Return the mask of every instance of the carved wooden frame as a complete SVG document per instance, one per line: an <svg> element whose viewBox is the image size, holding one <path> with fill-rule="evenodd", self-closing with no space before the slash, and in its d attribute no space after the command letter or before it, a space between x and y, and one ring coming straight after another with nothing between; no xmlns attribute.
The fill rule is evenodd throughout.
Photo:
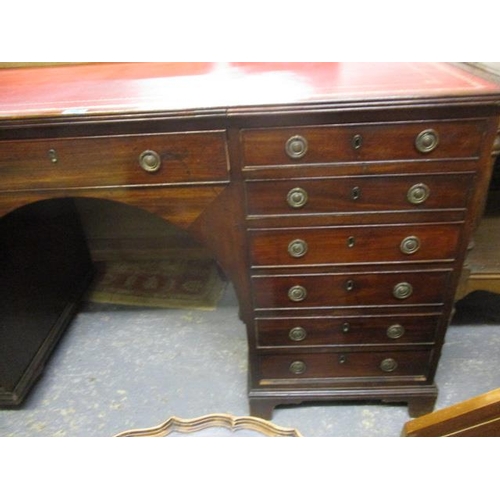
<svg viewBox="0 0 500 500"><path fill-rule="evenodd" d="M216 413L190 419L185 419L173 416L160 425L154 427L138 429L132 429L119 433L114 437L164 437L174 432L189 433L197 432L212 427L220 427L228 429L234 432L240 430L250 430L258 432L268 437L302 437L299 431L293 428L286 428L278 426L267 420L251 416L235 417L229 414L220 414Z"/></svg>

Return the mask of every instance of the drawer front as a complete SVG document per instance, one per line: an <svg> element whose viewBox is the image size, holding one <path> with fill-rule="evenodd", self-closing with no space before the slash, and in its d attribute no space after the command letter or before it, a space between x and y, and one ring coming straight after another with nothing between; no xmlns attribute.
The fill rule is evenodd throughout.
<svg viewBox="0 0 500 500"><path fill-rule="evenodd" d="M381 316L329 317L260 318L255 321L258 347L299 347L322 346L360 345L402 344L433 343L436 331L441 318L441 315L401 315L396 314Z"/></svg>
<svg viewBox="0 0 500 500"><path fill-rule="evenodd" d="M252 276L255 309L288 309L342 307L363 307L380 305L401 306L408 305L443 304L447 291L450 271L396 272L336 274Z"/></svg>
<svg viewBox="0 0 500 500"><path fill-rule="evenodd" d="M298 354L283 354L263 355L259 356L260 378L273 380L287 380L300 383L300 379L370 378L376 378L415 377L421 379L427 378L428 368L432 351L427 350L411 351L352 352L336 353Z"/></svg>
<svg viewBox="0 0 500 500"><path fill-rule="evenodd" d="M474 176L469 174L449 175L364 176L313 179L258 181L246 181L247 213L251 216L291 215L311 214L401 211L451 209L463 208L467 205L474 182Z"/></svg>
<svg viewBox="0 0 500 500"><path fill-rule="evenodd" d="M291 128L242 130L241 139L245 166L260 166L290 164L306 164L362 161L415 160L433 158L479 158L484 133L488 124L483 120L468 120L459 122L452 121L379 124L368 125L364 124Z"/></svg>
<svg viewBox="0 0 500 500"><path fill-rule="evenodd" d="M226 151L225 135L223 131L195 133L108 137L51 139L24 141L8 141L0 142L0 172L3 190L22 190L56 188L170 184L224 181L228 179L228 167Z"/></svg>
<svg viewBox="0 0 500 500"><path fill-rule="evenodd" d="M251 264L255 267L292 266L373 262L449 261L453 260L462 224L435 224L433 225L381 226L365 226L322 228L304 228L276 230L249 230L249 236Z"/></svg>

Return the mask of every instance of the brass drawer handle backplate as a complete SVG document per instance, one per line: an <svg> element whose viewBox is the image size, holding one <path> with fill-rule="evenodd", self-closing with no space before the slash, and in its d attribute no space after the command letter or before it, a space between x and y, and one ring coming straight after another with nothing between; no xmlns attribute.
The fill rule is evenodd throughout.
<svg viewBox="0 0 500 500"><path fill-rule="evenodd" d="M49 149L48 154L49 160L53 163L57 163L58 161L58 157L57 153L55 149Z"/></svg>
<svg viewBox="0 0 500 500"><path fill-rule="evenodd" d="M288 246L288 252L290 256L294 258L298 258L302 257L306 254L308 250L308 246L306 242L304 240L298 239L294 239L296 240L291 241Z"/></svg>
<svg viewBox="0 0 500 500"><path fill-rule="evenodd" d="M303 157L307 153L308 147L308 142L303 136L297 135L289 138L285 145L285 150L287 155L292 159L299 159Z"/></svg>
<svg viewBox="0 0 500 500"><path fill-rule="evenodd" d="M307 335L307 331L302 327L298 326L293 328L289 331L288 337L289 335L290 340L297 342L303 341L306 337Z"/></svg>
<svg viewBox="0 0 500 500"><path fill-rule="evenodd" d="M303 188L297 187L290 190L287 195L287 202L290 207L295 209L302 208L307 203L308 199L308 194Z"/></svg>
<svg viewBox="0 0 500 500"><path fill-rule="evenodd" d="M408 236L401 241L400 248L401 252L407 255L410 255L416 253L420 248L420 239L416 236Z"/></svg>
<svg viewBox="0 0 500 500"><path fill-rule="evenodd" d="M161 165L161 159L158 153L152 150L144 150L139 157L139 164L142 169L148 173L152 173L156 172L160 169Z"/></svg>
<svg viewBox="0 0 500 500"><path fill-rule="evenodd" d="M418 151L425 154L429 153L436 149L439 143L439 135L435 130L431 129L426 129L418 134L415 140L415 146Z"/></svg>
<svg viewBox="0 0 500 500"><path fill-rule="evenodd" d="M299 375L304 374L307 368L306 364L302 361L298 360L299 361L294 361L290 364L289 369L290 372L296 375Z"/></svg>
<svg viewBox="0 0 500 500"><path fill-rule="evenodd" d="M397 299L403 300L411 296L413 292L413 288L411 284L406 282L402 282L397 284L396 284L393 289L393 296Z"/></svg>
<svg viewBox="0 0 500 500"><path fill-rule="evenodd" d="M430 189L426 184L420 183L414 185L410 187L407 193L407 197L408 201L412 204L417 205L424 203L428 198L430 194Z"/></svg>
<svg viewBox="0 0 500 500"><path fill-rule="evenodd" d="M388 373L391 372L395 371L398 365L398 363L392 358L386 358L379 365L381 370Z"/></svg>
<svg viewBox="0 0 500 500"><path fill-rule="evenodd" d="M405 328L400 324L394 324L390 326L387 329L386 333L389 338L393 339L397 339L403 336L405 332Z"/></svg>
<svg viewBox="0 0 500 500"><path fill-rule="evenodd" d="M297 285L292 287L291 287L288 292L288 296L291 301L296 302L300 302L304 300L307 296L307 291L303 286Z"/></svg>

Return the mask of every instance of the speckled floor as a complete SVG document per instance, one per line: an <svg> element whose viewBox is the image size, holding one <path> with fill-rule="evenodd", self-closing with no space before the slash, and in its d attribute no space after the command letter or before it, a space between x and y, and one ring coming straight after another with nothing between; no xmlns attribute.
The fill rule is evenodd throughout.
<svg viewBox="0 0 500 500"><path fill-rule="evenodd" d="M238 416L249 414L246 396L246 342L244 325L237 318L237 303L230 284L216 311L146 309L92 304L86 304L73 322L49 361L43 375L21 408L0 410L0 436L111 436L128 429L155 426L172 416L192 418L211 413L228 413ZM500 386L500 324L489 318L483 322L480 316L472 317L466 312L457 316L448 333L436 380L440 390L436 408L441 408ZM297 428L303 436L388 437L399 436L408 416L406 405L340 403L332 404L293 406L275 409L273 421L278 425Z"/></svg>

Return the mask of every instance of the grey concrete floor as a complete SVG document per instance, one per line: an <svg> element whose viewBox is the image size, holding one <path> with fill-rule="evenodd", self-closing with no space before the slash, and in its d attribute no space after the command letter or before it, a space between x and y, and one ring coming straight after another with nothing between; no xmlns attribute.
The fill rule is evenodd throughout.
<svg viewBox="0 0 500 500"><path fill-rule="evenodd" d="M87 303L81 309L50 359L42 376L23 405L19 409L0 409L0 436L81 436L88 437L111 436L128 429L156 426L172 416L192 418L211 413L228 413L236 416L249 415L246 394L247 358L245 328L238 318L237 302L232 288L229 284L216 311L175 310L138 308ZM482 321L481 316L470 319L462 313L449 329L436 379L440 391L436 408L441 408L500 386L500 325L493 321ZM304 437L398 437L409 416L405 405L349 403L311 404L275 408L273 422L280 426L296 428Z"/></svg>

